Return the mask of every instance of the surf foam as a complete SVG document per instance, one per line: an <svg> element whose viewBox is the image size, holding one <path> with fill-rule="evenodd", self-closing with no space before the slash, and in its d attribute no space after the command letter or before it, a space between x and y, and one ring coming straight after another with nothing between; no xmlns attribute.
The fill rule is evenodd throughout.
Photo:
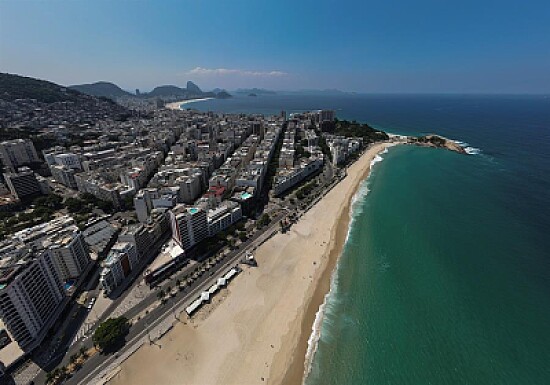
<svg viewBox="0 0 550 385"><path fill-rule="evenodd" d="M469 143L457 140L454 140L452 141L462 147L467 154L472 155L477 155L481 153L481 149L470 146L470 144Z"/></svg>
<svg viewBox="0 0 550 385"><path fill-rule="evenodd" d="M312 368L314 358L317 351L321 336L323 321L325 317L328 304L334 302L338 287L338 272L340 264L340 258L339 258L334 271L331 276L330 287L328 292L324 297L323 301L316 313L315 319L312 328L312 332L308 340L308 346L306 352L303 383L307 380ZM376 155L370 163L369 175L361 184L359 188L352 198L349 215L350 215L350 222L348 228L344 245L341 254L343 252L350 236L355 217L362 212L358 203L363 201L370 190L368 182L372 174L373 166L385 159L380 155L388 153L387 146L381 153Z"/></svg>

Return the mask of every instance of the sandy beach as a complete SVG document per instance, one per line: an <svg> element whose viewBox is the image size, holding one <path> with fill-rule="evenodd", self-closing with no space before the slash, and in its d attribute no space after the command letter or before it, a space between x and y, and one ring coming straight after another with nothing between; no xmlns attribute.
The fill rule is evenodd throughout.
<svg viewBox="0 0 550 385"><path fill-rule="evenodd" d="M247 268L216 298L192 320L178 324L155 345L145 345L121 365L117 374L109 383L113 385L134 384L302 384L305 359L309 339L317 311L330 287L330 278L347 236L351 200L361 182L368 176L371 162L378 154L394 144L382 143L373 146L348 169L348 176L336 186L295 224L287 234L277 234L257 249L255 253L259 265L255 268Z"/></svg>
<svg viewBox="0 0 550 385"><path fill-rule="evenodd" d="M209 98L204 98L190 99L176 102L168 103L164 106L168 109L177 110L179 110L181 105L189 104L195 102L205 101L207 100L214 99L211 97L207 97Z"/></svg>

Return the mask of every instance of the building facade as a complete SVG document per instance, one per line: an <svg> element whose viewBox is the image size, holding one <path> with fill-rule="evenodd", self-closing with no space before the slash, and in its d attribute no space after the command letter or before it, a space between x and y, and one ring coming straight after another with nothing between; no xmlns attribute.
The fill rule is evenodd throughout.
<svg viewBox="0 0 550 385"><path fill-rule="evenodd" d="M188 207L184 205L179 205L170 211L172 231L172 235L175 241L186 251L204 239L208 236L208 227L206 211L201 208L195 207Z"/></svg>
<svg viewBox="0 0 550 385"><path fill-rule="evenodd" d="M0 143L0 158L4 166L9 170L13 172L17 170L18 167L32 164L33 163L41 161L32 142L32 141L24 139L14 139L16 140L5 141Z"/></svg>
<svg viewBox="0 0 550 385"><path fill-rule="evenodd" d="M104 267L100 274L100 285L102 286L105 295L110 295L114 289L120 285L124 280L138 264L138 256L136 248L132 243L126 242L119 242L114 245L109 254L104 262Z"/></svg>
<svg viewBox="0 0 550 385"><path fill-rule="evenodd" d="M32 347L43 339L44 333L53 323L57 317L59 306L64 298L62 283L55 271L54 254L47 250L36 256L28 255L28 258L22 259L14 266L2 270L2 275L0 279L0 316L13 337L23 349Z"/></svg>
<svg viewBox="0 0 550 385"><path fill-rule="evenodd" d="M27 168L17 172L4 173L4 178L10 191L13 196L20 200L25 200L40 195L42 191L41 187L33 171Z"/></svg>

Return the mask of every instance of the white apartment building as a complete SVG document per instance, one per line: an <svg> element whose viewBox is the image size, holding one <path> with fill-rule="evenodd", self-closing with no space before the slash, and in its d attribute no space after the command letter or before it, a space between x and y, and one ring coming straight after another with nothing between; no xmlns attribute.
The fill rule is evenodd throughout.
<svg viewBox="0 0 550 385"><path fill-rule="evenodd" d="M59 183L69 188L76 189L77 185L75 177L75 169L66 166L60 165L50 165L50 171L54 179Z"/></svg>
<svg viewBox="0 0 550 385"><path fill-rule="evenodd" d="M135 245L129 242L118 242L112 248L104 262L104 267L100 274L100 283L104 291L104 295L109 295L130 273L137 265L138 261L138 255Z"/></svg>
<svg viewBox="0 0 550 385"><path fill-rule="evenodd" d="M178 190L175 188L168 188L160 190L153 188L148 188L138 191L134 198L134 205L138 219L141 223L145 223L148 221L150 214L153 209L164 208L170 209L176 206L178 197Z"/></svg>
<svg viewBox="0 0 550 385"><path fill-rule="evenodd" d="M179 205L170 211L171 224L172 228L172 234L175 241L186 251L207 237L208 233L207 214L202 208L194 207L188 207L184 205Z"/></svg>
<svg viewBox="0 0 550 385"><path fill-rule="evenodd" d="M0 158L6 168L12 171L16 171L18 167L41 161L31 140L23 139L14 139L16 140L5 141L0 143Z"/></svg>
<svg viewBox="0 0 550 385"><path fill-rule="evenodd" d="M58 274L62 282L72 279L76 279L87 269L91 262L90 256L82 234L76 225L71 225L51 239L51 243L48 247L54 257L54 263Z"/></svg>
<svg viewBox="0 0 550 385"><path fill-rule="evenodd" d="M55 257L48 249L37 254L29 249L24 256L17 256L5 257L0 260L0 316L13 337L23 349L31 349L42 341L48 328L52 325L58 315L60 308L59 306L65 298L61 281L55 272L54 261Z"/></svg>
<svg viewBox="0 0 550 385"><path fill-rule="evenodd" d="M275 196L281 195L281 194L302 181L310 175L319 170L323 167L323 157L321 153L315 157L307 160L296 166L292 169L282 174L277 175L274 182L273 191Z"/></svg>
<svg viewBox="0 0 550 385"><path fill-rule="evenodd" d="M79 156L73 153L62 153L60 154L54 154L52 155L54 162L58 165L67 167L74 170L82 170L82 166L80 162Z"/></svg>
<svg viewBox="0 0 550 385"><path fill-rule="evenodd" d="M242 212L240 204L236 202L226 200L221 203L216 209L208 210L207 216L208 228L208 235L213 236L229 227L233 224L239 221L242 217Z"/></svg>

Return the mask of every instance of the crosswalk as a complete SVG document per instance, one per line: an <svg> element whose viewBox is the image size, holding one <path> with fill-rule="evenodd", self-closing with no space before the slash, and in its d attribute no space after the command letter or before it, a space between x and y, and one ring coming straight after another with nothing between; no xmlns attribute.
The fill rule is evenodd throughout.
<svg viewBox="0 0 550 385"><path fill-rule="evenodd" d="M79 340L89 337L90 337L93 331L93 327L94 323L93 322L91 323L87 323L83 324L76 334L71 343L71 345L75 344Z"/></svg>

